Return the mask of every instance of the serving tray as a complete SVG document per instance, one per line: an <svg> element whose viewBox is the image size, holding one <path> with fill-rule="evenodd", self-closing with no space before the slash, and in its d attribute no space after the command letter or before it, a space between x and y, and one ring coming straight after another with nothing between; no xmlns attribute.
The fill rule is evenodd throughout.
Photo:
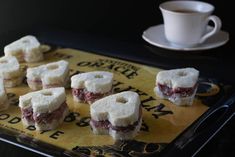
<svg viewBox="0 0 235 157"><path fill-rule="evenodd" d="M153 89L155 85L156 74L163 69L155 67L148 66L128 61L118 59L78 50L67 48L55 48L45 53L45 61L38 63L21 63L21 70L25 72L28 67L34 67L43 64L60 60L65 60L69 62L70 70L70 76L80 73L85 72L98 70L107 71L114 73L114 81L113 85L115 93L128 90L137 92L140 95L143 112L143 121L140 132L133 140L125 141L114 141L109 135L94 135L91 130L89 124L90 116L89 105L87 104L74 102L72 96L70 87L66 88L67 100L67 104L69 105L70 113L64 120L63 124L54 130L37 132L33 126L26 127L22 125L20 108L18 106L18 99L20 95L23 95L31 91L27 85L26 81L20 86L13 88L7 88L7 94L10 102L10 106L8 110L0 112L0 136L3 141L9 142L44 155L54 155L77 156L85 155L118 156L142 156L159 155L167 147L171 144L189 128L192 124L197 122L204 113L204 117L212 106L221 100L224 94L220 94L225 90L223 84L219 84L216 80L204 78L200 77L198 90L192 106L184 107L177 106L166 100L158 98L154 93Z"/></svg>

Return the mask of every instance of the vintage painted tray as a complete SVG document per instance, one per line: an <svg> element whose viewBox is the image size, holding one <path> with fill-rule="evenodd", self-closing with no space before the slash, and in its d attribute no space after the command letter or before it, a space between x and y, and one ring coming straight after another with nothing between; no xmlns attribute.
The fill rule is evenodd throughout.
<svg viewBox="0 0 235 157"><path fill-rule="evenodd" d="M61 154L70 156L81 155L125 156L131 156L156 155L160 152L181 133L204 113L208 110L208 100L212 99L220 93L221 89L219 85L211 81L200 78L199 88L195 99L192 106L188 107L179 107L166 100L163 100L156 97L153 91L156 75L161 69L154 67L147 66L104 56L68 48L57 48L49 51L45 53L45 59L43 62L31 64L22 63L21 65L23 72L28 67L32 67L51 62L61 60L67 60L70 65L70 76L80 73L97 70L101 70L113 72L115 81L113 85L115 93L129 90L137 92L140 96L143 110L143 121L141 129L137 137L129 141L114 141L109 135L94 135L91 130L89 124L90 116L88 104L78 103L73 101L70 88L67 89L67 104L69 105L70 113L64 120L63 124L55 130L42 132L35 131L35 127L31 126L26 128L22 125L20 110L18 106L18 99L20 95L23 95L31 91L26 83L14 88L7 88L8 96L11 104L8 110L0 112L0 125L1 131L11 136L15 136L19 143L23 143L27 148L28 144L32 149L39 150L38 152L45 155Z"/></svg>

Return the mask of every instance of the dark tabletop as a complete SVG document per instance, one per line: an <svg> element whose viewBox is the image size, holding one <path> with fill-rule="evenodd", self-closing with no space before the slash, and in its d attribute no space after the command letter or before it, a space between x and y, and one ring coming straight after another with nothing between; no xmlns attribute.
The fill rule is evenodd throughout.
<svg viewBox="0 0 235 157"><path fill-rule="evenodd" d="M227 44L218 48L209 50L192 52L173 51L167 50L153 46L145 42L141 37L143 31L150 26L163 23L158 6L163 0L138 1L130 0L127 2L106 0L94 1L90 0L86 1L78 1L75 2L59 1L51 1L47 2L39 1L34 2L28 1L4 2L0 2L0 44L1 52L3 52L3 47L10 42L15 40L22 36L30 33L35 35L43 42L67 47L71 47L116 57L129 60L133 60L137 62L160 67L167 69L174 68L187 67L191 66L196 68L200 71L200 75L210 78L215 78L227 84L235 85L235 77L234 73L235 61L235 54L233 53L234 45L234 26L231 21L233 8L230 2L215 0L206 0L215 5L215 14L221 17L223 24L222 29L228 31L230 35L230 39ZM234 134L235 130L234 118L233 117L211 141L201 150L197 156L235 156L235 138ZM1 141L0 144L0 153L4 156L14 156L37 155L26 150Z"/></svg>

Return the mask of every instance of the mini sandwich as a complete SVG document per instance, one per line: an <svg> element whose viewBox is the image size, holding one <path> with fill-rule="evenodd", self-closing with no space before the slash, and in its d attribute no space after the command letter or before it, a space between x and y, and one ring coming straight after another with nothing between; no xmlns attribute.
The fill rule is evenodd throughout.
<svg viewBox="0 0 235 157"><path fill-rule="evenodd" d="M97 100L102 98L106 96L111 94L112 92L113 74L109 72L101 71L93 71L95 72L91 72L83 73L72 76L71 81L71 85L73 97L75 101L80 102L87 102L90 104Z"/></svg>
<svg viewBox="0 0 235 157"><path fill-rule="evenodd" d="M18 60L20 62L24 62L22 61L29 62L37 62L43 60L43 52L40 46L40 44L38 40L33 36L30 35L23 37L16 41L15 41L4 47L4 50L5 56L15 56Z"/></svg>
<svg viewBox="0 0 235 157"><path fill-rule="evenodd" d="M20 97L19 100L19 107L21 108L22 116L22 121L25 126L27 126L32 125L36 127L36 130L40 130L42 131L55 129L58 125L62 123L65 117L68 113L68 107L66 103L66 97L65 90L62 86L58 88L51 88L29 93Z"/></svg>
<svg viewBox="0 0 235 157"><path fill-rule="evenodd" d="M69 65L67 61L62 60L60 61L51 63L32 68L28 68L27 71L27 82L30 88L34 90L38 90L44 88L42 89L48 88L61 87L65 87L67 84L69 80Z"/></svg>
<svg viewBox="0 0 235 157"><path fill-rule="evenodd" d="M199 71L193 68L184 68L182 69L177 69L161 71L157 74L156 81L156 86L154 89L155 92L159 97L170 100L172 102L177 105L191 105L195 96L198 84Z"/></svg>
<svg viewBox="0 0 235 157"><path fill-rule="evenodd" d="M134 92L130 91L125 91L127 92L124 92L113 95L108 96L99 100L95 102L90 106L90 110L91 116L90 125L92 129L94 134L108 134L112 136L115 140L126 140L134 138L137 134L140 129L142 122L142 109L140 103L140 99L138 94Z"/></svg>
<svg viewBox="0 0 235 157"><path fill-rule="evenodd" d="M24 75L22 71L20 70L20 66L16 58L12 56L5 56L0 58L0 77L2 77L4 82L5 87L14 87L21 84L23 80Z"/></svg>
<svg viewBox="0 0 235 157"><path fill-rule="evenodd" d="M9 105L7 96L4 86L3 78L0 77L0 111L5 110L7 109Z"/></svg>

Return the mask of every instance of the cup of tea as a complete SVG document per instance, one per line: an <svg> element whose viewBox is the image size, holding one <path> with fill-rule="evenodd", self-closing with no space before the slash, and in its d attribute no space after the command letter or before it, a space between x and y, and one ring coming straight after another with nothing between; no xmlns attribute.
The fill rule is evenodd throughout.
<svg viewBox="0 0 235 157"><path fill-rule="evenodd" d="M211 15L214 9L214 6L208 3L197 1L191 1L185 0L187 1L168 1L163 3L159 5L159 7L163 16L165 36L168 41L175 46L180 47L193 47L204 42L208 38L212 36L218 32L221 28L221 22L220 18L214 15ZM211 20L214 24L213 28L207 24Z"/></svg>

